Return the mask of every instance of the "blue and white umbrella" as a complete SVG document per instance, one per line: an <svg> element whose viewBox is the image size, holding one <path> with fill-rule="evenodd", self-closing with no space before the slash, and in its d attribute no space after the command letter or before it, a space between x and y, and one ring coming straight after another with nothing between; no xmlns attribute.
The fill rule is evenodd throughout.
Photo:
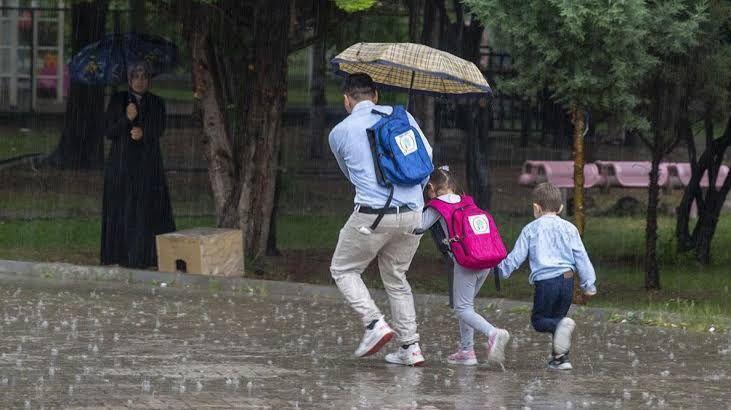
<svg viewBox="0 0 731 410"><path fill-rule="evenodd" d="M106 34L104 38L83 48L80 52L73 56L69 65L69 70L72 81L88 85L113 85L126 82L127 70L128 65L137 62L145 61L150 68L153 76L172 70L178 63L178 48L174 43L159 36L129 32L130 33L114 33Z"/></svg>

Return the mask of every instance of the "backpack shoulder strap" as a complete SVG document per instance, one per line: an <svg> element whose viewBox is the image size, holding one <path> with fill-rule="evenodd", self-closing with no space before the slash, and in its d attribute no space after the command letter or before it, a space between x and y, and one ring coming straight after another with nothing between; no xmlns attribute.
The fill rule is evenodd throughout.
<svg viewBox="0 0 731 410"><path fill-rule="evenodd" d="M476 206L476 205L473 198L471 196L467 195L461 195L461 200L459 204L459 205L464 206Z"/></svg>
<svg viewBox="0 0 731 410"><path fill-rule="evenodd" d="M393 109L392 115L406 116L406 111L403 105L395 105L392 107Z"/></svg>
<svg viewBox="0 0 731 410"><path fill-rule="evenodd" d="M436 210L443 218L447 224L448 229L451 231L451 217L454 211L454 205L436 198L430 200L426 203L426 207L430 207Z"/></svg>

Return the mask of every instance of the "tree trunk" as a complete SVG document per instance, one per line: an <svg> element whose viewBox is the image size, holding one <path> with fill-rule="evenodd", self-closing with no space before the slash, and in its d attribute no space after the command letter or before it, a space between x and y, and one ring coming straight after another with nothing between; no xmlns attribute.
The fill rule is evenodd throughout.
<svg viewBox="0 0 731 410"><path fill-rule="evenodd" d="M724 133L720 138L715 139L713 135L713 123L711 114L712 110L708 110L705 117L706 148L696 161L696 149L694 137L689 122L682 128L686 141L691 167L691 178L684 192L678 211L676 226L676 234L678 251L684 251L695 250L696 259L703 264L709 264L711 259L710 248L723 205L731 188L731 178L727 177L725 181L712 182L718 174L726 151L731 143L731 117L729 117ZM693 202L697 203L698 218L691 234L690 232L690 213ZM709 188L704 191L700 186L701 177L707 172L709 176ZM721 189L715 187L718 183L722 183Z"/></svg>
<svg viewBox="0 0 731 410"><path fill-rule="evenodd" d="M236 227L238 220L236 209L239 195L238 171L231 141L232 137L226 124L226 118L223 110L224 102L224 93L222 80L216 76L217 70L214 56L216 52L208 33L204 28L209 26L213 20L207 18L203 12L197 14L193 24L203 30L193 32L188 40L191 49L192 65L192 75L194 86L194 93L202 124L203 140L205 146L204 155L208 163L208 171L213 195L217 226Z"/></svg>
<svg viewBox="0 0 731 410"><path fill-rule="evenodd" d="M662 148L654 148L652 155L651 168L649 176L648 202L647 209L646 234L645 273L645 288L648 290L660 290L660 282L657 255L657 218L660 188L658 183L659 177L659 165L663 155L658 151Z"/></svg>
<svg viewBox="0 0 731 410"><path fill-rule="evenodd" d="M276 180L276 186L273 203L274 204L270 221L269 234L267 239L266 252L266 256L281 256L281 253L277 245L277 224L279 216L280 204L280 198L282 187L283 174L286 170L280 166L277 171ZM278 162L282 164L282 151L280 148Z"/></svg>
<svg viewBox="0 0 731 410"><path fill-rule="evenodd" d="M700 180L703 173L700 169L700 163L705 163L707 154L703 154L699 163L697 156L697 152L695 138L687 114L679 122L679 129L686 142L689 161L691 168L691 178L683 193L681 201L677 209L676 232L675 231L677 252L685 252L695 248L696 244L696 238L692 237L689 229L691 212L693 203L695 203L699 214L703 214L704 204L702 191L700 187Z"/></svg>
<svg viewBox="0 0 731 410"><path fill-rule="evenodd" d="M196 94L199 100L204 133L207 145L206 154L216 210L218 227L240 228L243 234L247 258L254 259L265 253L273 210L280 145L281 116L286 100L286 83L290 6L289 2L271 2L260 0L243 3L235 2L221 3L229 12L220 14L203 4L192 15L188 36L193 62L193 75ZM230 42L231 35L236 35L240 40ZM231 31L218 29L225 23Z"/></svg>
<svg viewBox="0 0 731 410"><path fill-rule="evenodd" d="M583 108L581 107L574 107L572 111L573 127L574 169L574 200L573 207L575 224L581 235L583 235L585 226L584 211L584 141L583 134L585 126Z"/></svg>
<svg viewBox="0 0 731 410"><path fill-rule="evenodd" d="M574 106L571 114L573 123L574 185L573 208L574 221L580 235L584 234L585 223L584 216L584 165L585 161L584 154L584 138L583 134L585 126L584 112L582 108ZM579 285L580 280L574 280L574 303L584 305L586 301Z"/></svg>
<svg viewBox="0 0 731 410"><path fill-rule="evenodd" d="M103 128L102 119L104 115L104 88L100 86L89 86L73 82L70 87L64 120L64 125L58 145L52 154L45 160L48 164L59 168L79 170L84 169L100 169L104 161L103 154ZM108 0L97 0L92 2L74 2L71 9L73 31L71 44L72 52L79 52L84 46L101 39L105 32L105 28Z"/></svg>
<svg viewBox="0 0 731 410"><path fill-rule="evenodd" d="M489 172L489 156L490 152L489 139L489 125L488 121L489 115L489 108L486 101L483 99L473 111L473 116L470 121L471 127L467 129L466 146L468 147L465 151L466 155L468 192L472 195L479 207L486 209L490 209L491 199L491 180Z"/></svg>
<svg viewBox="0 0 731 410"><path fill-rule="evenodd" d="M521 101L521 125L520 142L520 146L524 148L527 147L529 141L531 129L531 111L530 113L531 106L529 98L523 98Z"/></svg>
<svg viewBox="0 0 731 410"><path fill-rule="evenodd" d="M419 14L423 14L423 20L420 42L425 45L437 48L439 48L441 39L441 33L444 19L436 1L412 1L409 6L421 9L416 11L410 9L410 18L418 18ZM414 116L428 140L434 149L435 159L441 150L434 138L437 133L436 131L435 100L433 96L419 95L412 95L410 108ZM419 26L418 22L410 22L410 31L415 29ZM417 38L413 37L412 41L419 42ZM410 33L416 35L415 31Z"/></svg>
<svg viewBox="0 0 731 410"><path fill-rule="evenodd" d="M696 259L703 264L709 264L711 260L711 245L722 209L731 188L731 176L726 176L725 181L716 181L728 145L731 141L731 119L725 133L721 138L715 140L711 138L704 153L706 161L700 169L708 168L709 184L703 204L702 213L699 206L699 218L692 237L695 241ZM722 183L721 187L717 188L718 182Z"/></svg>
<svg viewBox="0 0 731 410"><path fill-rule="evenodd" d="M713 237L715 232L723 202L718 203L717 195L714 195L706 201L706 208L704 214L700 216L698 221L696 245L696 259L701 263L706 265L710 263L711 259L710 249Z"/></svg>
<svg viewBox="0 0 731 410"><path fill-rule="evenodd" d="M645 268L645 290L657 290L661 289L657 252L657 221L660 190L659 183L660 163L676 146L685 128L689 129L689 123L688 110L690 85L683 83L682 79L671 81L662 79L659 75L653 81L650 90L652 104L649 108L649 116L652 129L652 139L648 139L639 132L638 136L651 151L651 166L649 178L646 231Z"/></svg>
<svg viewBox="0 0 731 410"><path fill-rule="evenodd" d="M420 38L420 34L422 31L422 25L420 20L422 15L424 11L424 0L408 0L407 5L409 12L409 40L413 43L418 43Z"/></svg>
<svg viewBox="0 0 731 410"><path fill-rule="evenodd" d="M310 91L311 104L309 112L310 150L310 159L319 159L323 158L327 142L325 137L326 127L326 109L327 105L326 94L326 71L327 67L326 56L326 34L325 26L327 23L327 12L328 0L319 0L318 17L318 25L317 30L319 30L321 38L312 45L312 65Z"/></svg>
<svg viewBox="0 0 731 410"><path fill-rule="evenodd" d="M129 0L130 16L130 25L133 31L140 33L146 32L146 13L145 6L146 0Z"/></svg>
<svg viewBox="0 0 731 410"><path fill-rule="evenodd" d="M248 66L250 82L246 94L242 159L240 163L242 179L242 189L238 203L239 223L245 229L246 249L251 258L256 258L265 252L274 202L280 145L281 120L286 101L287 85L288 28L290 10L290 2L271 2L267 0L261 0L256 3L255 28L253 55L253 63Z"/></svg>

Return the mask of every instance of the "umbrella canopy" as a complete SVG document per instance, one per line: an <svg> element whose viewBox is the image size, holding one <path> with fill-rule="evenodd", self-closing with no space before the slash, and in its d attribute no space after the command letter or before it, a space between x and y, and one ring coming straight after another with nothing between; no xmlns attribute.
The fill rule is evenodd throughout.
<svg viewBox="0 0 731 410"><path fill-rule="evenodd" d="M69 65L69 70L72 81L78 82L89 85L113 85L126 82L127 66L134 62L144 61L148 63L153 76L173 69L178 64L178 49L175 44L159 36L136 33L129 33L120 34L110 33L101 40L84 47L80 52L73 56Z"/></svg>
<svg viewBox="0 0 731 410"><path fill-rule="evenodd" d="M374 82L387 87L411 92L442 95L447 94L458 95L491 94L491 89L484 77L475 64L443 51L419 44L405 43L358 43L351 46L334 58L331 62L336 73L342 75L361 73L370 75Z"/></svg>

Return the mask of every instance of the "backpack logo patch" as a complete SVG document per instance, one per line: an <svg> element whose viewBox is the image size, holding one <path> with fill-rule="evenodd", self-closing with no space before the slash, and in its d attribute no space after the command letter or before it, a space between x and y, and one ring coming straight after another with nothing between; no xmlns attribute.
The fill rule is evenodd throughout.
<svg viewBox="0 0 731 410"><path fill-rule="evenodd" d="M490 232L489 222L486 215L474 215L467 218L472 229L475 234L489 234Z"/></svg>
<svg viewBox="0 0 731 410"><path fill-rule="evenodd" d="M406 132L395 137L395 140L399 148L405 157L417 151L418 148L415 135L412 129Z"/></svg>

